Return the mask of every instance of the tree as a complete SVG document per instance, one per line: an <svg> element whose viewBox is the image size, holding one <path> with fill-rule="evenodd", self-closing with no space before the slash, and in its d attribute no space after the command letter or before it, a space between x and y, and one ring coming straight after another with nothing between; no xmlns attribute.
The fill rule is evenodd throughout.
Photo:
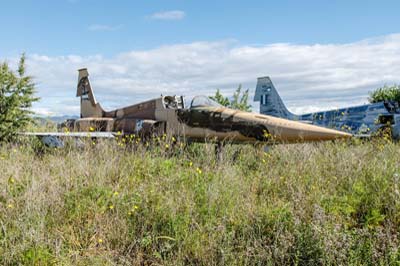
<svg viewBox="0 0 400 266"><path fill-rule="evenodd" d="M385 85L384 87L378 88L372 92L369 93L369 100L372 104L373 103L384 101L395 101L400 102L400 87L399 85L395 85L389 86Z"/></svg>
<svg viewBox="0 0 400 266"><path fill-rule="evenodd" d="M221 94L219 89L218 88L214 96L210 96L209 98L217 102L223 106L228 107L230 106L230 99L229 101L228 97L225 97Z"/></svg>
<svg viewBox="0 0 400 266"><path fill-rule="evenodd" d="M214 96L208 97L211 99L215 101L224 106L234 109L236 109L244 111L251 111L251 105L248 104L249 93L248 89L243 92L242 91L242 87L240 84L234 93L233 96L231 100L227 97L225 97L221 94L219 89L217 89L216 93Z"/></svg>
<svg viewBox="0 0 400 266"><path fill-rule="evenodd" d="M28 109L32 106L32 103L40 99L34 96L35 90L35 85L32 80L32 76L25 76L25 55L23 54L20 59L17 71L17 73L11 70L7 63L5 62L0 65L0 141L8 141L14 139L17 132L21 130L31 122L33 121L31 114L34 113Z"/></svg>

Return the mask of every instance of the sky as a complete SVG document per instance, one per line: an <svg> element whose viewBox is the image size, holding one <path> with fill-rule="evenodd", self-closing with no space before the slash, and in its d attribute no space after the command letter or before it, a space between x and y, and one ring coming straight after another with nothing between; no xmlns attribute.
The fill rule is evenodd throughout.
<svg viewBox="0 0 400 266"><path fill-rule="evenodd" d="M21 53L25 52L27 57L27 72L34 77L40 102L36 103L33 108L39 115L79 115L79 100L76 96L77 69L87 67L97 99L107 110L168 94L177 94L189 97L199 94L212 95L218 87L229 97L240 83L253 96L257 77L270 76L288 108L295 113L301 113L360 104L367 102L368 92L380 86L400 83L400 1L342 1L338 0L272 1L199 1L179 0L173 1L39 0L6 0L1 3L1 15L3 23L0 44L0 61L5 61L14 67ZM258 111L258 103L251 102L254 111Z"/></svg>

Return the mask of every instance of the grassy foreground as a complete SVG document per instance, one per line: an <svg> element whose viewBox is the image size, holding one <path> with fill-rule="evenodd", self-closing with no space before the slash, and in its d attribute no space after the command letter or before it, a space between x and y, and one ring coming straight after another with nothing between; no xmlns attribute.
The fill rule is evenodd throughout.
<svg viewBox="0 0 400 266"><path fill-rule="evenodd" d="M251 146L226 146L223 162L216 162L212 144L194 145L183 151L181 147L163 144L150 150L140 145L133 150L114 143L89 144L83 149L72 148L48 151L39 155L28 145L0 147L0 265L207 265L344 265L383 265L400 263L399 239L400 211L400 144L377 142L366 143L324 143L275 146L268 154Z"/></svg>

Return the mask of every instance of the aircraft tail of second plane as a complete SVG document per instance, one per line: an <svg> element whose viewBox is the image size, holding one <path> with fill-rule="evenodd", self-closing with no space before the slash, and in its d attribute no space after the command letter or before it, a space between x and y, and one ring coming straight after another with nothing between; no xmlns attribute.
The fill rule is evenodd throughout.
<svg viewBox="0 0 400 266"><path fill-rule="evenodd" d="M295 115L288 110L282 100L272 82L270 78L266 76L267 77L262 77L258 78L257 82L255 95L254 97L254 101L260 101L260 113L282 118L293 120L295 120L296 115Z"/></svg>

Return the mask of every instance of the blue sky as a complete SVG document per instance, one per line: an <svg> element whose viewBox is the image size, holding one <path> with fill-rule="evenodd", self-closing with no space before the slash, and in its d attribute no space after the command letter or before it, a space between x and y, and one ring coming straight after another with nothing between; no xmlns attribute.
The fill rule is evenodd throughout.
<svg viewBox="0 0 400 266"><path fill-rule="evenodd" d="M9 23L2 33L2 40L0 44L0 51L11 54L22 51L52 55L67 54L99 54L112 55L119 52L135 49L145 49L167 44L184 43L196 41L214 41L224 39L235 39L241 44L260 44L284 42L307 44L320 43L342 43L351 42L366 38L398 32L400 17L400 1L323 1L288 1L148 1L64 0L30 0L15 0L2 2L2 18ZM152 14L172 10L182 11L185 15L182 19L170 20L151 19ZM89 30L92 25L109 25L110 29Z"/></svg>
<svg viewBox="0 0 400 266"><path fill-rule="evenodd" d="M28 54L28 65L38 84L38 92L43 101L35 106L40 112L57 113L76 112L78 99L70 98L76 79L76 68L90 66L91 79L98 87L97 98L110 108L139 101L165 91L190 95L202 89L207 94L219 87L229 93L240 83L253 89L258 75L270 75L291 109L302 111L301 106L310 105L306 98L298 95L312 96L315 109L359 103L365 100L368 88L372 89L380 84L400 82L394 71L398 69L400 60L399 50L400 1L192 1L130 1L74 0L40 1L17 0L2 2L1 12L2 20L8 22L1 32L0 59L12 62L22 51ZM377 66L393 68L391 73L372 68L377 54L381 57ZM367 71L357 68L361 64L367 64L371 69ZM373 81L369 75L379 75ZM333 79L334 85L324 86L324 82L331 84ZM316 91L320 97L316 102ZM213 69L214 62L219 68ZM325 80L316 76L321 75ZM166 67L159 63L164 62Z"/></svg>

